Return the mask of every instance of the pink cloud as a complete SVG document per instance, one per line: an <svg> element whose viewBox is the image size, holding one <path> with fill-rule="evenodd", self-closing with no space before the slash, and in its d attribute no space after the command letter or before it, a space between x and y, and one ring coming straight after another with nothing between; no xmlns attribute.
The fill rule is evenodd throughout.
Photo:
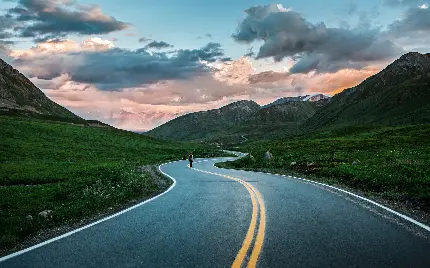
<svg viewBox="0 0 430 268"><path fill-rule="evenodd" d="M57 65L59 75L51 80L47 80L35 77L31 79L36 85L43 89L48 96L58 103L65 106L85 118L102 120L119 128L134 130L149 130L178 116L191 112L217 108L236 100L249 99L261 104L269 103L280 97L302 95L316 92L334 94L345 88L356 85L369 76L379 71L382 65L360 70L346 69L340 70L334 73L325 73L291 74L287 72L275 72L271 71L256 73L251 61L245 57L229 62L205 63L215 70L211 73L203 73L189 79L162 81L152 84L126 88L116 91L102 91L92 84L75 82L63 67L67 62L67 57L73 57L75 61L80 59L67 53L78 51L102 51L108 50L114 45L109 41L97 38L91 38L81 43L77 43L71 40L45 42L27 50L15 50L12 55L18 58L27 57L35 61L40 59L44 62ZM24 66L24 71L28 68L40 68L37 73L43 74L43 70L47 65L34 64L30 66ZM45 60L56 53L63 55L63 62Z"/></svg>
<svg viewBox="0 0 430 268"><path fill-rule="evenodd" d="M139 94L139 92L110 92L94 90L77 91L59 90L54 90L45 90L47 96L81 116L88 119L96 119L111 124L116 127L131 130L136 130L143 131L151 129L176 117L186 113L217 108L230 102L232 99L224 99L217 101L205 103L183 104L179 104L174 106L170 105L144 103L139 97L133 98L133 94Z"/></svg>
<svg viewBox="0 0 430 268"><path fill-rule="evenodd" d="M69 39L61 40L56 40L54 39L39 43L35 46L28 49L22 50L15 49L10 51L10 56L15 58L24 57L35 57L47 54L56 53L54 54L86 51L105 51L114 47L114 45L111 41L102 39L98 37L92 37L80 43L79 43Z"/></svg>
<svg viewBox="0 0 430 268"><path fill-rule="evenodd" d="M44 91L49 97L58 103L67 107L85 118L97 119L111 124L119 128L142 131L151 129L185 113L218 108L235 100L250 99L263 105L283 96L292 96L317 92L332 94L336 93L346 88L356 85L369 76L376 73L379 69L369 69L367 70L342 70L332 74L306 75L291 75L288 80L283 80L265 84L261 87L254 85L229 85L216 80L208 76L197 78L191 81L172 81L143 88L131 88L113 92L97 90L94 86L74 82L64 75L47 82L40 79L31 79L38 85L45 83L45 88L51 87Z"/></svg>

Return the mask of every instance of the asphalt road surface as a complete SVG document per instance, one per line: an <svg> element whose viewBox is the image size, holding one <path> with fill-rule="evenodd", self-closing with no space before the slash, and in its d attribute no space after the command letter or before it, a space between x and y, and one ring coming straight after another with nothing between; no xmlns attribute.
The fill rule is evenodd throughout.
<svg viewBox="0 0 430 268"><path fill-rule="evenodd" d="M127 212L53 242L0 262L0 267L230 267L422 267L430 267L430 232L407 222L392 214L341 193L292 178L258 173L214 168L212 163L229 158L196 159L192 169L187 167L187 161L180 161L161 166L161 170L176 179L176 185L167 193Z"/></svg>

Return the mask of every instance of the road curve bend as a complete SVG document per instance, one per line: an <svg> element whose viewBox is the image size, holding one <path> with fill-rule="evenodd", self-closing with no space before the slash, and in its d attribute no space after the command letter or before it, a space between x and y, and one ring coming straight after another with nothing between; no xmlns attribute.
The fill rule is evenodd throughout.
<svg viewBox="0 0 430 268"><path fill-rule="evenodd" d="M234 158L196 159L192 169L187 166L187 161L177 161L163 165L160 169L176 181L170 192L122 212L22 253L0 258L0 268L8 267L430 267L430 243L428 231L412 225L395 215L364 201L319 185L289 177L253 172L219 169L212 165L216 162L230 160Z"/></svg>

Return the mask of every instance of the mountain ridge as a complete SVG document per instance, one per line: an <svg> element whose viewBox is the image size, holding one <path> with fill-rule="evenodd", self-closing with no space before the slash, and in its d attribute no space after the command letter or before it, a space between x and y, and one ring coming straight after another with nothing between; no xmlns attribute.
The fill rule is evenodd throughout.
<svg viewBox="0 0 430 268"><path fill-rule="evenodd" d="M62 117L77 120L84 120L64 107L59 105L51 100L27 78L17 70L0 58L0 109L4 112L12 111L16 110L24 112L28 112L37 114Z"/></svg>
<svg viewBox="0 0 430 268"><path fill-rule="evenodd" d="M271 106L280 104L288 102L294 102L303 101L316 102L325 99L330 99L331 97L325 94L317 93L316 94L300 96L290 97L283 97L278 99L273 102L262 106L262 108L266 108Z"/></svg>
<svg viewBox="0 0 430 268"><path fill-rule="evenodd" d="M311 118L305 124L308 130L313 130L323 127L339 127L349 125L371 124L378 125L388 125L411 124L430 123L430 105L428 101L430 98L430 54L422 54L414 52L403 55L378 73L366 79L358 85L344 90L333 96L330 102L322 109L321 109Z"/></svg>
<svg viewBox="0 0 430 268"><path fill-rule="evenodd" d="M401 125L430 123L430 104L426 101L430 99L430 53L426 54L413 52L403 55L378 73L366 79L357 86L345 89L332 97L321 94L281 98L269 104L262 106L251 115L248 114L234 124L226 124L216 133L207 134L205 129L197 126L214 123L214 119L207 121L203 118L199 118L199 113L193 113L173 119L169 122L186 124L185 116L193 117L193 127L199 129L202 134L195 133L189 136L185 134L178 135L171 129L163 133L163 138L186 140L204 139L211 136L236 135L252 132L258 137L269 136L278 130L278 136L302 133L314 132L326 128L360 125ZM164 131L167 123L147 132L157 137ZM293 110L300 114L294 115ZM218 112L219 117L223 114ZM313 95L318 97L312 99Z"/></svg>
<svg viewBox="0 0 430 268"><path fill-rule="evenodd" d="M303 101L297 99L297 101L291 101L265 107L260 106L256 102L248 100L237 101L226 105L217 109L192 113L180 116L147 132L150 135L160 138L180 140L188 140L215 139L220 136L241 136L241 133L258 133L264 131L263 129L267 127L272 128L272 124L281 125L288 132L296 132L298 124L304 121L313 115L318 108L317 102ZM304 98L309 96L301 96Z"/></svg>
<svg viewBox="0 0 430 268"><path fill-rule="evenodd" d="M191 140L207 138L213 133L222 133L227 134L229 129L239 122L243 120L262 108L256 102L247 100L241 100L226 105L217 109L213 109L209 110L186 114L171 120L162 125L155 128L147 132L149 134L155 137L168 139L187 140L187 139Z"/></svg>

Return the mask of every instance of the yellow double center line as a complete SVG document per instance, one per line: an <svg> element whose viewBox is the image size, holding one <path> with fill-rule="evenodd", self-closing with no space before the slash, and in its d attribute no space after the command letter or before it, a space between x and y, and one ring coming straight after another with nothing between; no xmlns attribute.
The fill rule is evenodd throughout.
<svg viewBox="0 0 430 268"><path fill-rule="evenodd" d="M241 248L238 253L232 265L232 268L238 268L242 267L243 262L249 251L252 243L254 241L250 257L248 263L245 267L251 268L256 267L257 261L262 249L264 239L266 222L265 209L264 203L261 194L252 185L247 182L237 178L231 176L215 173L193 168L194 170L209 174L215 175L231 179L240 183L246 188L250 195L252 204L252 213L251 222ZM255 237L255 230L257 225L257 221L259 221L257 233ZM257 212L259 207L259 213Z"/></svg>

